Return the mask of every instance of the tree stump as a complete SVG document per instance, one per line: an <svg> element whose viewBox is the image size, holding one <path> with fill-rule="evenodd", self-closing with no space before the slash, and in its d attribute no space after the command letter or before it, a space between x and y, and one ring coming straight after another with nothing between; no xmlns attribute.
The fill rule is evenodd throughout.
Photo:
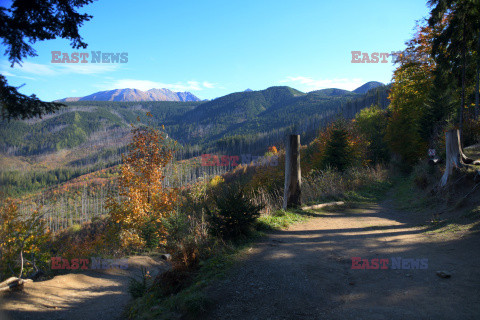
<svg viewBox="0 0 480 320"><path fill-rule="evenodd" d="M440 182L440 186L443 187L447 184L449 176L451 175L454 168L462 168L466 167L466 164L474 163L475 161L465 156L461 147L459 131L458 129L446 131L446 168Z"/></svg>

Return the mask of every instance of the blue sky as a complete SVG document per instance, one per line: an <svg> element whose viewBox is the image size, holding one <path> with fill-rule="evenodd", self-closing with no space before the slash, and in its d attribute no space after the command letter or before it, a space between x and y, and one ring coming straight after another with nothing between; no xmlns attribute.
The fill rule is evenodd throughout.
<svg viewBox="0 0 480 320"><path fill-rule="evenodd" d="M94 15L79 31L89 48L73 50L67 40L59 39L34 43L38 56L27 58L21 67L10 68L6 55L0 58L0 72L6 76L11 85L24 85L20 91L26 94L36 93L39 98L49 101L65 97L82 96L98 91L120 88L135 88L145 90L153 88L168 88L175 91L190 91L205 100L250 88L257 91L271 86L288 85L304 92L333 87L352 90L368 81L390 82L394 66L389 58L389 63L351 63L352 51L388 53L404 49L404 42L413 36L416 21L428 16L429 10L424 0L389 1L335 1L307 0L285 1L256 0L230 1L99 0L79 10ZM87 63L51 63L53 50L67 53L99 51L106 53L128 53L128 63L91 63L91 53ZM9 0L0 0L0 5L8 6ZM6 49L0 44L3 54Z"/></svg>

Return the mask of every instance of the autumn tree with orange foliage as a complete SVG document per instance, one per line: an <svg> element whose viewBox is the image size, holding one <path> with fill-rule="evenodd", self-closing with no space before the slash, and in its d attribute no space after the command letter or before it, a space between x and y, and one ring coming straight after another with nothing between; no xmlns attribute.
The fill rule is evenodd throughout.
<svg viewBox="0 0 480 320"><path fill-rule="evenodd" d="M274 146L272 146L268 148L267 154L277 154L278 152L277 148Z"/></svg>
<svg viewBox="0 0 480 320"><path fill-rule="evenodd" d="M317 138L305 149L303 157L306 159L302 163L302 172L309 172L313 169L325 169L328 167L333 167L341 171L350 166L365 166L371 163L366 157L368 144L364 136L358 130L354 123L343 119L339 119L320 131Z"/></svg>
<svg viewBox="0 0 480 320"><path fill-rule="evenodd" d="M422 138L422 118L426 109L425 106L428 102L429 94L434 85L436 64L431 55L433 41L440 31L426 26L419 25L418 30L413 39L406 43L407 48L397 56L396 61L398 67L394 72L391 91L389 97L391 103L389 107L391 111L391 116L387 127L386 138L390 148L394 153L400 156L405 168L412 166L418 159L427 154L428 142L425 138Z"/></svg>
<svg viewBox="0 0 480 320"><path fill-rule="evenodd" d="M10 199L5 199L0 206L0 280L7 277L7 275L16 276L20 278L28 273L45 267L48 259L43 249L43 247L50 238L51 234L46 225L45 219L38 209L28 216L22 216L18 207L21 202Z"/></svg>
<svg viewBox="0 0 480 320"><path fill-rule="evenodd" d="M112 220L119 228L120 243L122 247L139 248L153 243L157 245L165 242L165 229L161 220L172 212L177 196L177 189L167 189L163 187L164 171L165 167L173 158L172 150L165 143L165 133L151 127L136 127L132 125L132 131L133 137L130 145L128 154L122 156L123 162L119 179L119 201L112 196L107 199L106 206L109 210ZM148 112L146 116L151 116Z"/></svg>

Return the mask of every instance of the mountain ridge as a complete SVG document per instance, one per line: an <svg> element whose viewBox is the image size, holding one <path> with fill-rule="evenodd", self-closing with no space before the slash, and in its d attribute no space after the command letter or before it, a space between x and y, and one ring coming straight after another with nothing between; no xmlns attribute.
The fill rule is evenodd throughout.
<svg viewBox="0 0 480 320"><path fill-rule="evenodd" d="M385 86L385 84L377 81L370 81L366 83L352 91L352 92L361 94L365 94L366 93L370 90L381 86Z"/></svg>
<svg viewBox="0 0 480 320"><path fill-rule="evenodd" d="M116 89L96 92L86 96L80 97L69 97L57 100L55 101L58 102L93 101L113 101L126 102L131 101L135 102L148 101L177 101L181 102L200 101L202 100L200 99L190 92L175 92L165 88L157 89L156 87L146 91L132 88L125 88L123 89Z"/></svg>
<svg viewBox="0 0 480 320"><path fill-rule="evenodd" d="M2 123L0 127L0 153L23 156L45 154L65 149L80 147L90 150L91 146L119 148L126 144L132 123L146 123L151 120L154 125L163 125L170 136L182 144L191 146L191 150L202 148L209 150L223 149L238 152L255 152L255 148L282 143L285 135L289 133L301 134L305 143L314 138L318 128L325 126L338 115L351 119L363 108L376 104L383 108L388 106L388 85L371 89L365 95L339 89L325 89L307 93L285 86L279 86L257 91L233 93L208 101L181 102L177 101L86 101L66 102L67 107L58 112L40 119L22 120ZM253 149L244 150L246 140ZM152 119L146 118L146 111L151 113ZM155 95L156 90L143 93ZM252 146L251 141L257 141Z"/></svg>

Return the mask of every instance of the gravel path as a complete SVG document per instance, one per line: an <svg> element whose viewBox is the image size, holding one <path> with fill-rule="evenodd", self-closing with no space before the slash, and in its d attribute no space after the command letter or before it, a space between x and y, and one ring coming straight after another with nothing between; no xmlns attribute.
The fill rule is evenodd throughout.
<svg viewBox="0 0 480 320"><path fill-rule="evenodd" d="M367 205L354 209L342 209L337 212L321 214L305 223L291 226L288 230L273 233L243 253L238 264L226 279L214 284L208 291L209 296L215 303L206 319L429 319L480 319L480 234L472 231L426 234L424 228L416 227L423 218L415 214L394 211L386 202L381 205ZM428 269L391 269L391 263L387 270L352 270L352 257L390 259L394 257L421 259L428 259ZM451 273L451 278L441 278L435 273L439 270Z"/></svg>

